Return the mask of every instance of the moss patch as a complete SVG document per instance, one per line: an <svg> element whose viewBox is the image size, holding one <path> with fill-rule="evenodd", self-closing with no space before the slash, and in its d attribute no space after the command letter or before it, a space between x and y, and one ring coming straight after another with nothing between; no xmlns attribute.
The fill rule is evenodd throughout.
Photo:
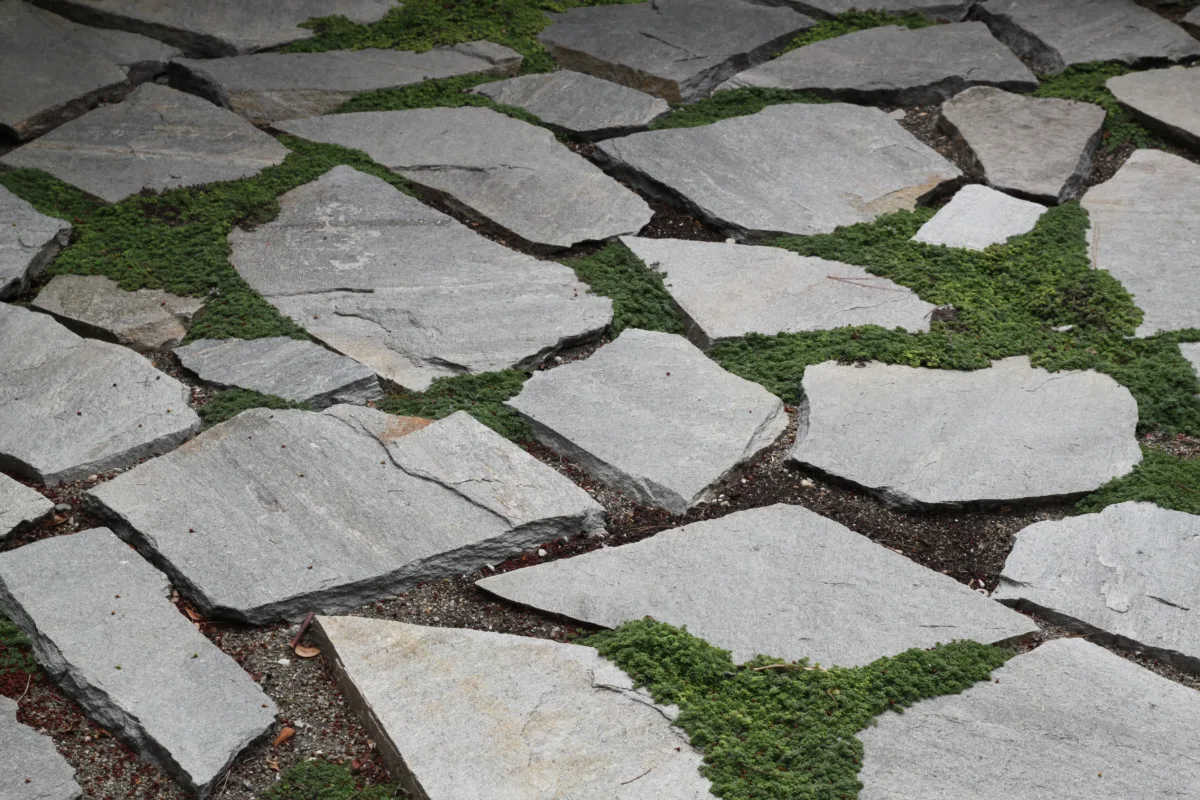
<svg viewBox="0 0 1200 800"><path fill-rule="evenodd" d="M308 404L289 401L273 395L268 395L245 389L233 388L218 393L197 410L205 429L226 421L251 408L288 409L312 410Z"/></svg>
<svg viewBox="0 0 1200 800"><path fill-rule="evenodd" d="M1110 505L1130 501L1141 501L1152 502L1164 508L1200 515L1200 459L1187 460L1156 449L1144 448L1144 460L1128 475L1114 480L1078 503L1076 508L1083 512L1097 512Z"/></svg>
<svg viewBox="0 0 1200 800"><path fill-rule="evenodd" d="M347 767L323 761L304 761L292 767L282 774L279 781L263 795L264 800L384 800L406 796L399 787L391 785L365 786Z"/></svg>
<svg viewBox="0 0 1200 800"><path fill-rule="evenodd" d="M521 370L509 370L436 379L425 392L392 395L376 403L377 408L391 414L441 419L458 411L465 411L481 422L512 441L529 441L534 437L528 423L514 410L504 405L504 401L518 394L529 376Z"/></svg>
<svg viewBox="0 0 1200 800"><path fill-rule="evenodd" d="M40 212L73 221L73 242L48 269L49 274L106 275L126 289L159 288L181 295L209 298L189 332L188 341L201 338L255 338L283 335L306 339L306 334L250 288L229 263L228 232L239 223L256 224L271 220L278 212L277 196L315 179L340 163L377 176L412 194L411 184L355 150L285 137L280 140L292 150L283 164L268 168L254 178L133 196L112 205L90 201L85 194L41 171L22 170L0 173L0 183L33 204Z"/></svg>
<svg viewBox="0 0 1200 800"><path fill-rule="evenodd" d="M626 671L660 703L678 704L681 712L676 722L704 754L703 774L712 782L714 795L729 800L847 800L858 796L863 747L855 735L886 710L900 711L922 699L957 693L986 678L1012 656L1010 652L972 642L956 642L927 651L916 649L857 668L805 669L806 660L778 669L760 669L783 661L761 656L738 669L727 653L680 629L647 619L629 623L584 641Z"/></svg>
<svg viewBox="0 0 1200 800"><path fill-rule="evenodd" d="M682 334L684 327L682 318L664 285L662 274L648 267L622 243L615 241L594 254L564 261L582 281L588 284L594 292L612 299L614 315L609 334L615 336L628 327Z"/></svg>
<svg viewBox="0 0 1200 800"><path fill-rule="evenodd" d="M919 13L913 12L898 15L876 10L863 11L851 10L821 22L801 33L785 48L784 53L806 45L860 31L883 26L901 26L911 29L917 29L932 26L935 22Z"/></svg>
<svg viewBox="0 0 1200 800"><path fill-rule="evenodd" d="M1162 146L1162 141L1140 123L1132 113L1124 109L1105 85L1107 79L1127 74L1133 71L1125 65L1117 62L1095 62L1070 67L1059 74L1041 78L1039 88L1033 92L1033 97L1051 97L1092 103L1105 109L1107 113L1103 128L1102 146L1110 152L1130 143L1139 148L1157 148Z"/></svg>
<svg viewBox="0 0 1200 800"><path fill-rule="evenodd" d="M39 669L31 653L30 642L15 624L0 613L0 695L15 697L28 685L30 677L39 675Z"/></svg>
<svg viewBox="0 0 1200 800"><path fill-rule="evenodd" d="M748 87L736 89L719 91L693 104L676 106L671 112L653 121L649 127L653 130L702 126L726 119L753 114L773 105L796 103L827 103L832 101L810 92L801 92L785 89Z"/></svg>

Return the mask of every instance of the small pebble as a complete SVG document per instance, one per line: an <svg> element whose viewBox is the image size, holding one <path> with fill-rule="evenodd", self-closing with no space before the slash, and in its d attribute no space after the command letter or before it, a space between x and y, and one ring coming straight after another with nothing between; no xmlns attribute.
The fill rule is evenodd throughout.
<svg viewBox="0 0 1200 800"><path fill-rule="evenodd" d="M69 504L65 503L56 504L54 510L57 512L64 513L72 511L73 507Z"/></svg>
<svg viewBox="0 0 1200 800"><path fill-rule="evenodd" d="M547 555L547 551L545 549L539 548L537 552L538 557L544 557Z"/></svg>

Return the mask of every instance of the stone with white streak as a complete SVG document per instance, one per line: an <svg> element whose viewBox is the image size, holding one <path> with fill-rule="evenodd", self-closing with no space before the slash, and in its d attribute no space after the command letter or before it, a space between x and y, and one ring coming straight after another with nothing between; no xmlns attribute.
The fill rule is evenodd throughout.
<svg viewBox="0 0 1200 800"><path fill-rule="evenodd" d="M961 188L950 201L919 229L913 240L922 243L977 250L983 250L994 244L1004 244L1009 238L1031 232L1047 209L1040 204L1018 199L984 186L972 184Z"/></svg>
<svg viewBox="0 0 1200 800"><path fill-rule="evenodd" d="M439 800L484 798L534 800L711 800L709 781L700 775L701 759L683 733L669 724L668 710L655 705L643 692L635 692L632 679L589 647L485 631L428 627L362 617L318 617L314 626L349 702L369 729L396 778L411 796Z"/></svg>
<svg viewBox="0 0 1200 800"><path fill-rule="evenodd" d="M0 298L9 298L18 294L26 288L30 279L39 276L45 267L68 242L72 226L67 221L41 214L33 206L0 185Z"/></svg>
<svg viewBox="0 0 1200 800"><path fill-rule="evenodd" d="M54 510L55 504L38 492L5 475L0 474L0 541L45 517Z"/></svg>

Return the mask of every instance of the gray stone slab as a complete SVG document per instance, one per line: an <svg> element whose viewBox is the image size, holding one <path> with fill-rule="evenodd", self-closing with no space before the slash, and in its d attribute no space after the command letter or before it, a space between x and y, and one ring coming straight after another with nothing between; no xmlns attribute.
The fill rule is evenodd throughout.
<svg viewBox="0 0 1200 800"><path fill-rule="evenodd" d="M593 294L567 267L521 254L476 234L467 227L405 195L386 182L341 165L317 180L282 195L278 218L251 231L235 230L230 235L233 265L257 292L329 347L368 366L384 379L421 392L436 378L515 367L532 368L563 346L599 335L612 320L611 301Z"/></svg>
<svg viewBox="0 0 1200 800"><path fill-rule="evenodd" d="M378 744L393 773L411 795L436 800L479 798L548 800L710 800L709 781L700 775L701 758L661 709L633 687L632 679L589 647L492 632L428 627L360 617L318 617L314 627L333 660L341 687Z"/></svg>
<svg viewBox="0 0 1200 800"><path fill-rule="evenodd" d="M78 480L94 473L125 467L173 448L200 428L200 420L189 406L190 390L173 378L156 370L145 358L121 346L79 337L46 315L0 303L0 468L49 485Z"/></svg>
<svg viewBox="0 0 1200 800"><path fill-rule="evenodd" d="M53 511L55 504L38 492L5 475L0 474L0 541L45 517Z"/></svg>
<svg viewBox="0 0 1200 800"><path fill-rule="evenodd" d="M0 695L0 797L4 800L73 800L82 796L82 790L74 779L75 771L58 752L52 739L17 721L18 703Z"/></svg>
<svg viewBox="0 0 1200 800"><path fill-rule="evenodd" d="M792 89L863 104L924 105L939 103L974 85L996 86L1012 91L1031 91L1039 86L1035 75L1006 47L995 39L982 22L964 22L912 30L899 26L881 26L806 45L730 78L720 88L762 87Z"/></svg>
<svg viewBox="0 0 1200 800"><path fill-rule="evenodd" d="M1059 639L1017 656L993 673L994 680L979 683L960 694L924 700L902 714L884 714L858 735L864 747L859 800L1012 800L1016 798L1086 797L1090 800L1128 800L1132 798L1189 798L1200 783L1200 758L1192 744L1200 717L1200 693L1160 676L1082 639Z"/></svg>
<svg viewBox="0 0 1200 800"><path fill-rule="evenodd" d="M171 85L199 95L257 122L326 114L360 92L403 87L427 80L468 74L511 75L520 67L522 56L509 48L484 41L446 47L439 47L423 52L371 49L314 53L262 53L214 59L175 59L171 64Z"/></svg>
<svg viewBox="0 0 1200 800"><path fill-rule="evenodd" d="M300 23L316 17L343 16L354 22L369 23L378 21L395 5L393 0L272 0L250 4L237 0L212 0L199 4L162 2L158 0L32 0L37 4L84 24L144 34L180 48L189 56L204 57L227 56L274 48L314 36L313 30L297 27Z"/></svg>
<svg viewBox="0 0 1200 800"><path fill-rule="evenodd" d="M102 100L120 99L132 86L151 79L166 69L166 63L180 52L153 39L125 32L95 29L77 24L18 0L0 3L0 130L18 139L30 139L86 111Z"/></svg>
<svg viewBox="0 0 1200 800"><path fill-rule="evenodd" d="M845 326L870 324L916 332L929 330L933 305L924 302L912 291L857 267L772 247L624 236L622 240L647 266L664 273L664 285L683 314L689 340L706 349L715 340L757 333L767 334L834 329Z"/></svg>
<svg viewBox="0 0 1200 800"><path fill-rule="evenodd" d="M631 133L645 128L649 123L669 110L670 106L665 100L625 86L578 72L559 70L551 73L525 75L479 86L471 91L486 96L498 103L521 108L537 116L544 122L561 130L591 139Z"/></svg>
<svg viewBox="0 0 1200 800"><path fill-rule="evenodd" d="M184 338L194 316L204 305L203 298L183 297L160 290L143 289L131 292L121 289L117 283L104 276L58 275L51 279L33 301L32 306L54 316L65 324L85 334L115 341L140 351L153 351L176 345Z"/></svg>
<svg viewBox="0 0 1200 800"><path fill-rule="evenodd" d="M553 22L538 38L562 68L583 72L652 94L674 103L695 101L707 95L726 78L775 56L794 36L815 24L813 20L790 9L737 0L657 0L652 3L574 8L562 14L550 14Z"/></svg>
<svg viewBox="0 0 1200 800"><path fill-rule="evenodd" d="M997 36L1040 73L1053 75L1072 65L1098 61L1119 61L1133 66L1156 62L1189 60L1200 57L1200 44L1174 23L1131 0L987 0L976 5L978 15Z"/></svg>
<svg viewBox="0 0 1200 800"><path fill-rule="evenodd" d="M699 127L650 131L599 143L595 152L650 190L679 198L700 217L741 237L783 233L810 234L830 232L838 227L872 220L881 214L912 208L946 182L961 177L959 169L907 132L881 110L840 103L815 105L795 104L773 106L754 114Z"/></svg>
<svg viewBox="0 0 1200 800"><path fill-rule="evenodd" d="M453 204L495 223L534 245L555 249L637 232L648 223L653 213L643 199L558 142L551 132L486 108L466 107L353 113L279 122L277 128L304 138L362 150L378 162L417 183L446 195Z"/></svg>
<svg viewBox="0 0 1200 800"><path fill-rule="evenodd" d="M971 372L917 368L876 363L854 366L827 362L806 368L802 384L804 399L791 459L867 488L890 506L913 508L1065 498L1083 494L1129 472L1142 458L1136 439L1137 405L1128 390L1106 375L1090 371L1049 372L1032 366L1025 356L994 361L990 368Z"/></svg>
<svg viewBox="0 0 1200 800"><path fill-rule="evenodd" d="M251 177L265 168L282 162L289 151L283 145L231 112L197 97L149 82L137 88L120 104L98 108L0 157L0 164L15 168L39 168L99 198L113 203L147 188L157 190Z"/></svg>
<svg viewBox="0 0 1200 800"><path fill-rule="evenodd" d="M0 185L0 298L9 298L24 291L30 278L36 278L64 246L68 243L72 225L67 221L41 214L33 206Z"/></svg>
<svg viewBox="0 0 1200 800"><path fill-rule="evenodd" d="M924 243L982 251L992 244L1003 244L1011 237L1031 232L1046 210L1045 206L1012 197L988 187L973 184L961 188L950 201L919 229L913 240Z"/></svg>
<svg viewBox="0 0 1200 800"><path fill-rule="evenodd" d="M202 797L213 790L236 756L271 729L276 711L274 703L236 662L210 642L168 599L172 588L165 577L136 555L108 529L100 528L43 540L0 555L0 608L32 639L34 656L54 681L83 707L90 717L145 758L164 769Z"/></svg>
<svg viewBox="0 0 1200 800"><path fill-rule="evenodd" d="M308 404L318 410L339 403L362 404L382 398L383 391L374 372L350 358L336 354L314 343L285 337L273 337L253 340L232 339L196 341L174 350L184 368L195 374L203 381L221 388L237 387Z"/></svg>
<svg viewBox="0 0 1200 800"><path fill-rule="evenodd" d="M775 441L788 424L781 401L758 385L726 372L681 336L629 328L586 360L535 373L509 405L528 418L539 441L572 459L596 479L628 495L634 502L661 507L673 514L683 514L691 507L707 501L738 466Z"/></svg>
<svg viewBox="0 0 1200 800"><path fill-rule="evenodd" d="M1181 22L1183 28L1196 37L1200 37L1200 7L1194 9L1184 16Z"/></svg>
<svg viewBox="0 0 1200 800"><path fill-rule="evenodd" d="M1182 354L1191 364L1199 379L1200 377L1200 341L1193 343L1180 343L1180 349Z"/></svg>
<svg viewBox="0 0 1200 800"><path fill-rule="evenodd" d="M930 18L955 22L963 19L974 4L974 0L870 0L864 4L864 0L767 0L768 5L785 5L796 9L815 18L824 19L842 14L852 10L860 10L865 6L895 14L920 13Z"/></svg>
<svg viewBox="0 0 1200 800"><path fill-rule="evenodd" d="M1200 260L1197 256L1197 243L1200 239L1200 165L1159 150L1136 150L1111 179L1088 190L1081 202L1090 215L1092 266L1109 271L1132 295L1145 316L1136 334L1145 337L1163 330L1200 328Z"/></svg>
<svg viewBox="0 0 1200 800"><path fill-rule="evenodd" d="M1137 72L1109 79L1105 84L1120 103L1129 109L1149 127L1177 139L1193 149L1200 148L1200 68L1174 68Z"/></svg>
<svg viewBox="0 0 1200 800"><path fill-rule="evenodd" d="M89 502L119 533L164 570L205 615L258 624L308 613L351 610L426 580L461 574L505 559L548 540L598 528L602 509L581 488L465 414L435 423L400 438L395 435L407 428L381 412L358 406L336 406L323 413L253 409L211 429L169 455L150 461L90 491Z"/></svg>
<svg viewBox="0 0 1200 800"><path fill-rule="evenodd" d="M1000 575L1000 583L992 597L1035 611L1069 626L1102 632L1102 636L1197 672L1200 667L1200 516L1160 508L1151 503L1127 502L1107 507L1100 513L1035 523L1021 531Z"/></svg>
<svg viewBox="0 0 1200 800"><path fill-rule="evenodd" d="M971 163L970 172L994 188L1045 203L1060 203L1078 196L1091 172L1093 155L1100 140L1105 111L1094 104L1051 98L1029 98L989 87L976 87L965 91L941 106L939 124Z"/></svg>
<svg viewBox="0 0 1200 800"><path fill-rule="evenodd" d="M1033 622L940 573L930 570L835 522L799 506L773 505L665 531L642 541L487 577L478 586L507 600L609 629L647 616L680 627L731 653L738 664L762 653L792 661L804 658L823 665L857 666L916 647L925 648L958 638L990 643L1021 637L1039 630Z"/></svg>

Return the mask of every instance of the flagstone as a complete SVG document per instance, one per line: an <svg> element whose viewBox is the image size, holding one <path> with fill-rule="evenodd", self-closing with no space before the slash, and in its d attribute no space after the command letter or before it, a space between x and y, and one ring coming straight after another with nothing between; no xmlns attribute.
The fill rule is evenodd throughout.
<svg viewBox="0 0 1200 800"><path fill-rule="evenodd" d="M1108 79L1106 85L1119 102L1150 127L1177 139L1194 149L1200 148L1200 68L1174 68L1137 72Z"/></svg>
<svg viewBox="0 0 1200 800"><path fill-rule="evenodd" d="M33 206L0 185L0 298L10 298L24 291L30 279L38 277L59 251L68 243L72 227L67 221L41 214Z"/></svg>
<svg viewBox="0 0 1200 800"><path fill-rule="evenodd" d="M153 351L176 345L184 338L194 316L205 305L202 298L178 296L158 289L143 289L132 292L122 289L115 281L100 275L57 275L39 292L31 307L47 312L65 324L86 334L112 340L140 351Z"/></svg>
<svg viewBox="0 0 1200 800"><path fill-rule="evenodd" d="M0 542L11 535L20 531L50 514L56 505L38 492L5 475L0 474Z"/></svg>
<svg viewBox="0 0 1200 800"><path fill-rule="evenodd" d="M74 779L75 771L58 752L52 739L17 721L18 703L8 697L0 696L0 798L7 800L74 800L82 796L82 790Z"/></svg>
<svg viewBox="0 0 1200 800"><path fill-rule="evenodd" d="M972 184L961 188L950 201L919 229L913 240L924 243L982 251L992 244L1003 244L1011 237L1031 232L1046 210L1045 206L1011 197L988 187Z"/></svg>

